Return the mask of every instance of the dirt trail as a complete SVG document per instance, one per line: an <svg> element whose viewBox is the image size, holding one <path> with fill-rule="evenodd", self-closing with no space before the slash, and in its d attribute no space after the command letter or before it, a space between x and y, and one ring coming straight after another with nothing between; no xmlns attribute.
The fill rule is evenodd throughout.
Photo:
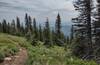
<svg viewBox="0 0 100 65"><path fill-rule="evenodd" d="M0 63L0 65L24 65L28 57L27 50L23 48L21 48L19 52L14 56L8 57L6 57L3 63Z"/></svg>

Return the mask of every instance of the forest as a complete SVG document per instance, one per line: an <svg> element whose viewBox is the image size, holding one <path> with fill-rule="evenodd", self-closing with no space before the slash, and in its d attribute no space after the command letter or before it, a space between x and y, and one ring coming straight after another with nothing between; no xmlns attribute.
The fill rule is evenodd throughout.
<svg viewBox="0 0 100 65"><path fill-rule="evenodd" d="M100 0L95 0L97 1L91 0L74 0L73 3L74 8L78 13L77 17L75 17L71 19L72 25L70 31L70 35L66 36L62 30L62 25L61 23L63 22L61 18L60 13L57 14L55 21L55 25L53 29L51 28L50 23L49 17L47 17L44 24L45 24L44 26L40 24L37 24L37 19L32 17L27 13L25 13L24 20L24 22L22 22L21 17L20 19L17 15L16 19L11 19L13 20L9 22L5 19L4 18L1 22L0 20L0 65L39 65L99 65L100 63L100 41L100 4ZM17 54L19 57L18 59L16 56ZM17 60L22 59L19 61ZM21 56L23 57L20 57ZM20 64L21 63L23 64Z"/></svg>

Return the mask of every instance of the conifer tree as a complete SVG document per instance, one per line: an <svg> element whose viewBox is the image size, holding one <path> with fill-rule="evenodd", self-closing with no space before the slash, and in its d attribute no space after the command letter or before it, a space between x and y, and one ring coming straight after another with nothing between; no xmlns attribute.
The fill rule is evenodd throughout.
<svg viewBox="0 0 100 65"><path fill-rule="evenodd" d="M36 22L36 19L34 17L33 22L33 27L34 35L34 39L36 39L37 41L38 37L38 30Z"/></svg>
<svg viewBox="0 0 100 65"><path fill-rule="evenodd" d="M39 27L39 40L43 42L44 42L43 30L42 29L40 24Z"/></svg>
<svg viewBox="0 0 100 65"><path fill-rule="evenodd" d="M75 24L74 25L76 29L75 30L76 33L79 40L78 42L81 50L82 49L84 50L79 51L82 53L79 53L80 56L86 58L84 57L90 56L93 52L92 43L92 39L91 35L92 37L91 31L92 33L91 28L91 18L92 4L92 0L76 0L74 3L75 11L76 9L79 13L79 16L78 17L73 19ZM85 50L83 49L87 49L87 51ZM83 47L81 47L82 44Z"/></svg>
<svg viewBox="0 0 100 65"><path fill-rule="evenodd" d="M23 24L23 23L22 21L20 28L20 32L21 36L24 36L25 34L25 28Z"/></svg>
<svg viewBox="0 0 100 65"><path fill-rule="evenodd" d="M17 33L21 32L20 31L20 26L21 28L20 21L19 17L16 18L16 23Z"/></svg>
<svg viewBox="0 0 100 65"><path fill-rule="evenodd" d="M29 27L28 31L32 32L32 20L30 16L29 16L28 20L29 18L29 24L28 22L29 26L28 29Z"/></svg>
<svg viewBox="0 0 100 65"><path fill-rule="evenodd" d="M60 40L61 36L61 21L60 14L58 13L55 25L55 32L57 36L57 38L59 38Z"/></svg>
<svg viewBox="0 0 100 65"><path fill-rule="evenodd" d="M74 37L74 33L73 24L71 28L70 38L70 42L72 42Z"/></svg>
<svg viewBox="0 0 100 65"><path fill-rule="evenodd" d="M58 13L55 25L55 36L56 34L55 39L55 43L60 46L63 46L65 44L64 41L64 35L62 31L61 30L61 18L59 13Z"/></svg>
<svg viewBox="0 0 100 65"><path fill-rule="evenodd" d="M36 19L34 18L33 20L33 24L34 32L37 28L36 23Z"/></svg>
<svg viewBox="0 0 100 65"><path fill-rule="evenodd" d="M2 23L3 33L7 33L7 23L5 19L4 19Z"/></svg>
<svg viewBox="0 0 100 65"><path fill-rule="evenodd" d="M2 32L2 23L0 21L0 32Z"/></svg>
<svg viewBox="0 0 100 65"><path fill-rule="evenodd" d="M56 45L56 35L54 30L53 28L51 32L52 34L52 41L53 45Z"/></svg>
<svg viewBox="0 0 100 65"><path fill-rule="evenodd" d="M11 29L10 24L8 21L7 28L7 33L10 34Z"/></svg>
<svg viewBox="0 0 100 65"><path fill-rule="evenodd" d="M29 27L29 20L27 12L25 15L25 31L27 34Z"/></svg>
<svg viewBox="0 0 100 65"><path fill-rule="evenodd" d="M64 47L65 45L65 50L67 50L69 45L70 45L70 39L68 35L66 39L65 37L66 42L65 40L65 44Z"/></svg>
<svg viewBox="0 0 100 65"><path fill-rule="evenodd" d="M11 34L15 34L16 32L16 26L14 18L11 23Z"/></svg>
<svg viewBox="0 0 100 65"><path fill-rule="evenodd" d="M93 24L94 30L94 37L93 35L94 39L92 40L95 40L94 47L95 49L93 50L96 50L95 53L97 57L100 56L99 54L100 54L99 50L100 44L100 0L96 0L97 2L96 12L94 16ZM97 51L97 49L98 49L98 50Z"/></svg>
<svg viewBox="0 0 100 65"><path fill-rule="evenodd" d="M68 35L67 37L66 41L67 39L67 44L70 44L70 39Z"/></svg>
<svg viewBox="0 0 100 65"><path fill-rule="evenodd" d="M45 23L44 32L45 41L45 45L52 45L51 40L51 34L49 22L48 17Z"/></svg>

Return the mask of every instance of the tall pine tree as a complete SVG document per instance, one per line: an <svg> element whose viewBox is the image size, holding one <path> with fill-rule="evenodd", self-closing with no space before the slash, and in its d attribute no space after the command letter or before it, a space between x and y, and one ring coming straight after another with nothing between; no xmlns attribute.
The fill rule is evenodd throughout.
<svg viewBox="0 0 100 65"><path fill-rule="evenodd" d="M100 0L96 0L97 2L96 12L94 16L93 24L94 30L94 39L92 40L95 40L94 46L94 50L97 50L95 52L96 56L100 56L99 48L100 46Z"/></svg>
<svg viewBox="0 0 100 65"><path fill-rule="evenodd" d="M60 40L61 36L61 21L60 14L58 13L55 25L55 32L57 36L57 38L59 38Z"/></svg>
<svg viewBox="0 0 100 65"><path fill-rule="evenodd" d="M45 45L51 46L52 45L51 40L51 34L49 22L49 21L48 17L45 23L44 32Z"/></svg>
<svg viewBox="0 0 100 65"><path fill-rule="evenodd" d="M16 23L17 33L20 33L20 29L21 25L20 24L20 20L18 16L16 19Z"/></svg>
<svg viewBox="0 0 100 65"><path fill-rule="evenodd" d="M8 21L7 28L7 33L10 34L11 28L10 23Z"/></svg>
<svg viewBox="0 0 100 65"><path fill-rule="evenodd" d="M7 33L7 23L5 19L4 19L2 23L3 33Z"/></svg>
<svg viewBox="0 0 100 65"><path fill-rule="evenodd" d="M74 21L75 19L74 24L75 22L74 26L77 26L75 28L77 29L75 31L79 40L78 42L80 46L80 49L84 49L80 51L79 54L80 56L85 58L89 56L93 53L93 48L91 47L93 47L92 43L92 39L91 35L92 37L91 31L92 33L91 28L91 18L92 4L92 0L76 0L74 3L75 10L76 10L79 12L79 16L78 17L73 19ZM86 48L87 50L88 51L85 50ZM77 52L76 52L77 54L79 53ZM78 48L77 50L79 50Z"/></svg>
<svg viewBox="0 0 100 65"><path fill-rule="evenodd" d="M33 22L33 27L34 35L34 39L38 40L37 39L39 38L37 25L36 23L36 19L34 17Z"/></svg>
<svg viewBox="0 0 100 65"><path fill-rule="evenodd" d="M0 21L0 32L2 32L2 23Z"/></svg>
<svg viewBox="0 0 100 65"><path fill-rule="evenodd" d="M43 30L41 27L41 25L39 25L39 40L43 42L44 42Z"/></svg>
<svg viewBox="0 0 100 65"><path fill-rule="evenodd" d="M29 23L27 24L29 24L28 31L32 33L32 20L30 16L29 15L28 21L29 19Z"/></svg>
<svg viewBox="0 0 100 65"><path fill-rule="evenodd" d="M13 34L13 36L16 32L16 27L15 20L12 20L11 25L11 34Z"/></svg>
<svg viewBox="0 0 100 65"><path fill-rule="evenodd" d="M25 15L25 31L27 34L29 27L29 20L27 12Z"/></svg>
<svg viewBox="0 0 100 65"><path fill-rule="evenodd" d="M61 30L61 18L59 13L58 13L55 25L55 36L56 34L55 39L55 43L60 46L63 46L65 44L64 41L64 35Z"/></svg>

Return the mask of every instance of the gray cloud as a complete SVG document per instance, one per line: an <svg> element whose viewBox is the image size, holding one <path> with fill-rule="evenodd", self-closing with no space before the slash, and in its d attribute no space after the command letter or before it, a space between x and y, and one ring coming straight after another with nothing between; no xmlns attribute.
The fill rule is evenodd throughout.
<svg viewBox="0 0 100 65"><path fill-rule="evenodd" d="M64 20L65 22L66 20L70 21L70 19L75 15L71 13L75 12L74 11L73 5L72 4L72 0L9 0L11 1L7 0L0 0L0 19L1 19L5 17L9 19L10 17L10 19L16 16L20 16L20 17L24 16L24 15L26 12L30 14L31 14L31 16L37 17L41 19L39 20L44 20L41 18L48 16L53 20L54 20L53 17L57 17L56 16L58 12L61 13L62 17Z"/></svg>

